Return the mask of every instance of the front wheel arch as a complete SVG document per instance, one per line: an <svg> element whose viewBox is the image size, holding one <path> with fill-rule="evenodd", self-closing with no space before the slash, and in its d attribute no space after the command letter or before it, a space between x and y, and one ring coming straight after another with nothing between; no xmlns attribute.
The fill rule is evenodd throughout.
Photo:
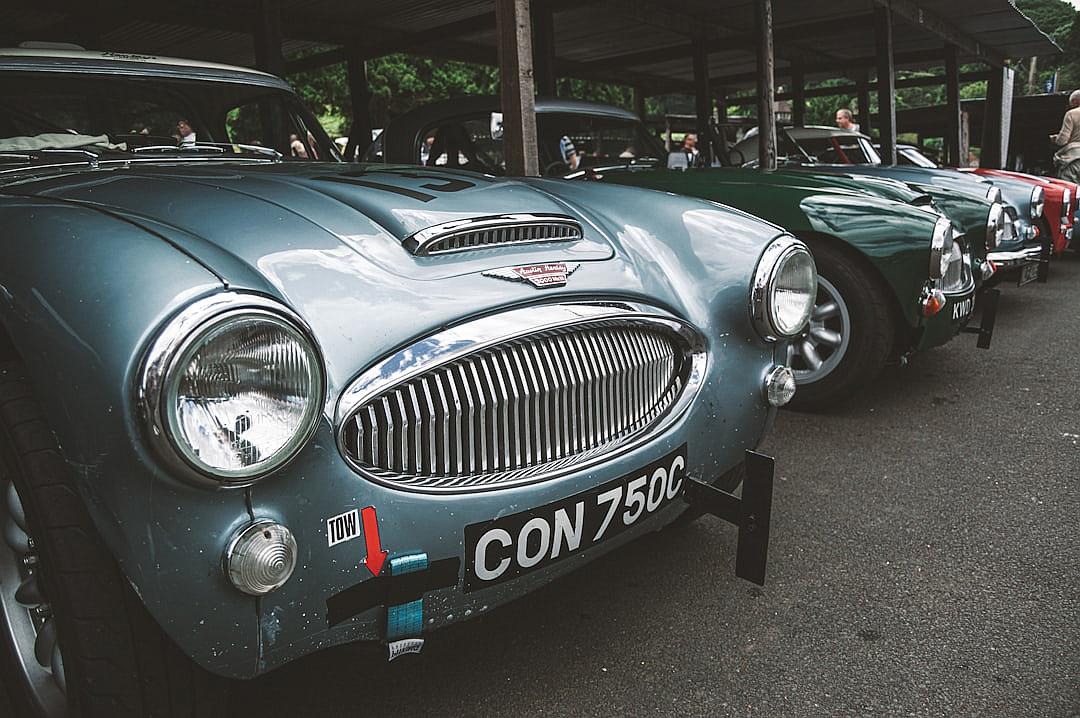
<svg viewBox="0 0 1080 718"><path fill-rule="evenodd" d="M875 264L849 243L836 236L812 231L795 232L798 238L806 243L813 253L816 246L826 246L841 254L862 272L871 279L876 289L887 298L890 311L896 331L890 356L895 357L902 353L906 345L910 344L910 335L914 328L905 317L901 303L895 291Z"/></svg>

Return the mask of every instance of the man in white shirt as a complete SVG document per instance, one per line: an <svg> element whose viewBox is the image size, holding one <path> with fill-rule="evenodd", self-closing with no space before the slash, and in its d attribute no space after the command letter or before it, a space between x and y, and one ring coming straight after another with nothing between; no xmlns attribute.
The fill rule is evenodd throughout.
<svg viewBox="0 0 1080 718"><path fill-rule="evenodd" d="M860 132L860 126L853 121L853 115L850 109L846 108L841 108L837 110L835 120L836 126L842 129L854 132Z"/></svg>

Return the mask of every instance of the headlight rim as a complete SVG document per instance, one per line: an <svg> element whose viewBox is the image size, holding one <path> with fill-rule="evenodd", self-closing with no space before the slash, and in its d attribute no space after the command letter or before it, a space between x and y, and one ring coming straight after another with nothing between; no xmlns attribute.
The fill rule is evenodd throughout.
<svg viewBox="0 0 1080 718"><path fill-rule="evenodd" d="M773 303L771 299L773 284L784 262L796 254L805 254L814 268L815 287L811 288L812 294L816 294L816 284L817 270L813 255L806 244L793 236L785 234L774 238L765 248L758 260L751 285L750 302L750 313L755 328L759 335L767 341L774 342L799 336L806 327L805 320L794 333L786 333L779 330L772 315ZM810 312L814 302L812 297Z"/></svg>
<svg viewBox="0 0 1080 718"><path fill-rule="evenodd" d="M1045 197L1043 189L1039 185L1032 188L1030 199L1030 215L1033 220L1041 218L1044 214L1045 210Z"/></svg>
<svg viewBox="0 0 1080 718"><path fill-rule="evenodd" d="M987 216L986 239L986 249L991 250L996 249L1004 238L1005 220L1006 213L1003 206L1000 202L994 202L991 206Z"/></svg>
<svg viewBox="0 0 1080 718"><path fill-rule="evenodd" d="M190 483L212 489L239 489L248 487L287 466L311 439L325 411L327 392L327 379L323 354L309 325L297 314L278 300L254 293L222 292L195 301L165 321L144 355L138 378L136 397L137 411L145 437L155 454L169 470ZM167 412L166 394L182 356L196 341L220 325L244 316L261 316L268 317L292 329L305 341L313 355L318 384L316 399L312 403L315 409L292 449L272 465L241 474L226 474L214 473L191 462L177 444L181 439L173 439Z"/></svg>
<svg viewBox="0 0 1080 718"><path fill-rule="evenodd" d="M929 275L930 279L937 280L944 276L941 266L941 261L949 246L954 243L952 223L947 217L940 217L935 224L932 236L930 254Z"/></svg>

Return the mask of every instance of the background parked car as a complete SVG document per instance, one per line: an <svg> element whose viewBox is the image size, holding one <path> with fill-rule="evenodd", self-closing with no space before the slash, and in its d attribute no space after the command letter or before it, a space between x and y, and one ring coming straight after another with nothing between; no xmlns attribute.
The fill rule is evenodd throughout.
<svg viewBox="0 0 1080 718"><path fill-rule="evenodd" d="M666 154L635 114L606 104L540 97L536 103L540 161L545 174L645 187L718 201L784 226L813 249L819 272L819 288L810 329L790 347L789 360L800 386L795 405L816 408L831 407L873 378L889 360L948 341L966 325L971 315L978 272L966 240L955 235L951 222L931 207L931 198L888 181L833 180L794 173L768 173L736 168L681 172L665 170ZM426 161L429 166L453 166L500 174L502 161L499 105L497 98L466 98L422 107L392 121L378 144L385 162L419 164L426 139L436 138ZM983 224L976 239L981 254L988 234L997 232L989 217L993 203L982 197ZM960 179L969 185L978 180Z"/></svg>

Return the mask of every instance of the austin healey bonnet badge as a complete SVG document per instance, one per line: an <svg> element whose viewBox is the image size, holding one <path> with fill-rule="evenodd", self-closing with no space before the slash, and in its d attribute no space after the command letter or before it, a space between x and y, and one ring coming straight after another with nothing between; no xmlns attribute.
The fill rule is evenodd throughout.
<svg viewBox="0 0 1080 718"><path fill-rule="evenodd" d="M565 286L567 282L567 277L575 271L580 265L579 263L552 262L547 263L510 267L482 272L484 276L502 279L509 281L527 282L540 289Z"/></svg>

